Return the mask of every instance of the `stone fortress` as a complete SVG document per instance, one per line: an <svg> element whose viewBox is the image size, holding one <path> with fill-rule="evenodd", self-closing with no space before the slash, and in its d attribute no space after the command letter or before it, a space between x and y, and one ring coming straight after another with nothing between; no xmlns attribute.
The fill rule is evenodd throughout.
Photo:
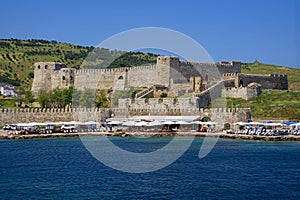
<svg viewBox="0 0 300 200"><path fill-rule="evenodd" d="M77 89L82 90L89 88L97 90L109 89L112 90L125 90L131 87L138 88L142 91L137 94L135 99L119 99L119 107L130 107L143 108L150 105L157 106L162 103L171 107L175 102L181 106L195 106L199 108L205 108L211 103L211 99L222 97L242 98L247 100L259 95L262 89L275 89L288 90L288 81L286 75L264 75L242 74L240 61L208 63L180 61L178 57L174 56L157 56L157 63L153 65L118 68L92 69L83 69L77 70L73 68L67 68L64 64L52 62L39 62L34 64L34 80L32 86L32 91L36 96L40 90L48 91L57 88L66 88L73 86ZM158 98L143 100L143 97L154 97L156 93L161 94L161 92L167 93L169 97L175 97L172 99L168 98L164 99ZM186 94L193 94L188 98L180 98Z"/></svg>
<svg viewBox="0 0 300 200"><path fill-rule="evenodd" d="M82 90L89 88L97 90L126 90L132 87L139 88L140 92L135 95L135 98L118 100L118 106L111 108L86 108L40 109L36 108L16 109L0 109L0 121L3 126L5 123L58 121L84 120L82 121L95 120L110 117L109 113L113 113L117 116L149 115L153 116L158 115L197 116L201 119L205 117L210 117L213 121L217 121L221 128L226 123L234 121L246 121L251 119L250 108L226 108L226 106L207 108L211 104L213 99L221 97L226 97L250 99L258 95L262 89L275 89L288 90L288 81L286 75L263 75L241 74L241 63L237 61L210 63L192 62L180 61L178 57L172 56L158 56L156 65L118 68L96 69L83 69L77 70L73 68L68 68L64 64L52 62L39 62L34 64L34 80L32 86L32 92L37 96L40 90L48 91L57 88L66 88L73 86L77 89ZM166 93L169 98L160 98L161 93Z"/></svg>

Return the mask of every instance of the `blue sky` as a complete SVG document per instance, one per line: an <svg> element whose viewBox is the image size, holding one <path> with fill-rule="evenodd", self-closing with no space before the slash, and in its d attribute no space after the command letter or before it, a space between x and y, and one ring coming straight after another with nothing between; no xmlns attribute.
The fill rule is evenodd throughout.
<svg viewBox="0 0 300 200"><path fill-rule="evenodd" d="M96 1L89 0L81 1L65 1L61 0L43 1L23 1L10 0L1 3L0 38L39 39L54 40L87 46L95 46L112 35L134 28L145 27L160 27L172 29L188 35L203 46L215 61L226 60L240 60L244 62L252 62L256 60L261 62L300 68L300 42L299 38L300 2L296 0L283 0L279 1L273 0L236 0L178 1L149 0L129 1L122 0Z"/></svg>

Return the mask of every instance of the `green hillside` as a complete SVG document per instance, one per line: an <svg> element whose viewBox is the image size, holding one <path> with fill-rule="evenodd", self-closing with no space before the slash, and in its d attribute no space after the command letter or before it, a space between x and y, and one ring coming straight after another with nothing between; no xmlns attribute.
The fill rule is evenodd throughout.
<svg viewBox="0 0 300 200"><path fill-rule="evenodd" d="M258 61L251 63L243 63L242 66L242 73L251 74L287 74L288 76L289 86L289 90L300 90L300 69L284 67L285 66L279 66L268 64L259 63Z"/></svg>
<svg viewBox="0 0 300 200"><path fill-rule="evenodd" d="M214 103L215 106L218 107L218 105L224 105L224 102L226 102L228 108L251 108L251 113L253 118L258 119L275 119L296 120L300 121L300 91L293 91L271 90L264 90L259 96L249 100L245 100L240 98L220 98L215 100Z"/></svg>
<svg viewBox="0 0 300 200"><path fill-rule="evenodd" d="M53 41L39 40L33 39L29 40L7 39L0 39L0 82L9 83L24 89L30 89L34 74L32 66L35 62L50 61L65 63L68 67L79 68L83 63L84 67L101 67L109 65L109 67L117 67L134 66L149 63L155 63L157 55L137 52L132 52L112 51L107 49L90 47L86 47Z"/></svg>
<svg viewBox="0 0 300 200"><path fill-rule="evenodd" d="M29 88L32 82L33 74L33 69L32 67L35 62L44 61L50 61L61 62L65 63L71 67L78 67L91 48L87 47L77 46L64 43L59 43L55 41L35 40L2 39L0 42L0 81L3 82L10 83L14 85L20 85L25 88Z"/></svg>

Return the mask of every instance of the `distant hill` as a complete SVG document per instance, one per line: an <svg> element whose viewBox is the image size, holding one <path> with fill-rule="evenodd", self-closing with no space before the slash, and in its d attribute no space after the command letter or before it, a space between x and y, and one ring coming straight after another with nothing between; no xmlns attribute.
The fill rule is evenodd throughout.
<svg viewBox="0 0 300 200"><path fill-rule="evenodd" d="M65 63L68 67L79 68L82 64L86 67L98 67L105 66L112 61L113 61L108 67L119 67L134 66L149 63L155 63L157 55L149 53L131 52L113 51L101 48L87 47L54 41L41 40L35 39L26 40L12 39L0 39L0 82L9 83L24 89L30 89L34 75L32 66L35 62L50 61ZM119 58L116 61L115 58Z"/></svg>

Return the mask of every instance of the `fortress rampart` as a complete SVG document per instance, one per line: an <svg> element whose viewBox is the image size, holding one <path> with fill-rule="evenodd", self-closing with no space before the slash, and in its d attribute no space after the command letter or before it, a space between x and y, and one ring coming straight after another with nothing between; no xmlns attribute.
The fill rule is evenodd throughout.
<svg viewBox="0 0 300 200"><path fill-rule="evenodd" d="M238 78L236 79L235 84L236 85L241 85L245 86L252 82L259 83L262 87L264 89L275 89L288 90L288 82L287 75L279 75L275 74L265 75L260 75L244 74L240 74Z"/></svg>
<svg viewBox="0 0 300 200"><path fill-rule="evenodd" d="M226 73L222 75L222 79L225 80L232 80L234 83L234 87L238 87L242 86L244 87L254 82L255 83L259 83L262 87L264 89L276 89L287 90L288 88L288 80L287 75L282 75L274 74L264 75L250 74L230 73Z"/></svg>
<svg viewBox="0 0 300 200"><path fill-rule="evenodd" d="M40 90L48 91L55 88L65 88L70 86L74 86L81 91L85 88L98 89L108 89L123 90L130 87L149 87L153 85L162 85L168 87L170 86L170 79L176 80L177 79L185 79L188 83L191 77L201 77L205 81L220 79L220 74L227 73L240 72L240 62L216 63L181 62L177 56L159 56L155 65L120 68L92 69L82 69L78 70L70 68L66 68L66 66L60 63L50 62L43 62L35 63L34 68L34 79L32 87L32 92L37 95Z"/></svg>

